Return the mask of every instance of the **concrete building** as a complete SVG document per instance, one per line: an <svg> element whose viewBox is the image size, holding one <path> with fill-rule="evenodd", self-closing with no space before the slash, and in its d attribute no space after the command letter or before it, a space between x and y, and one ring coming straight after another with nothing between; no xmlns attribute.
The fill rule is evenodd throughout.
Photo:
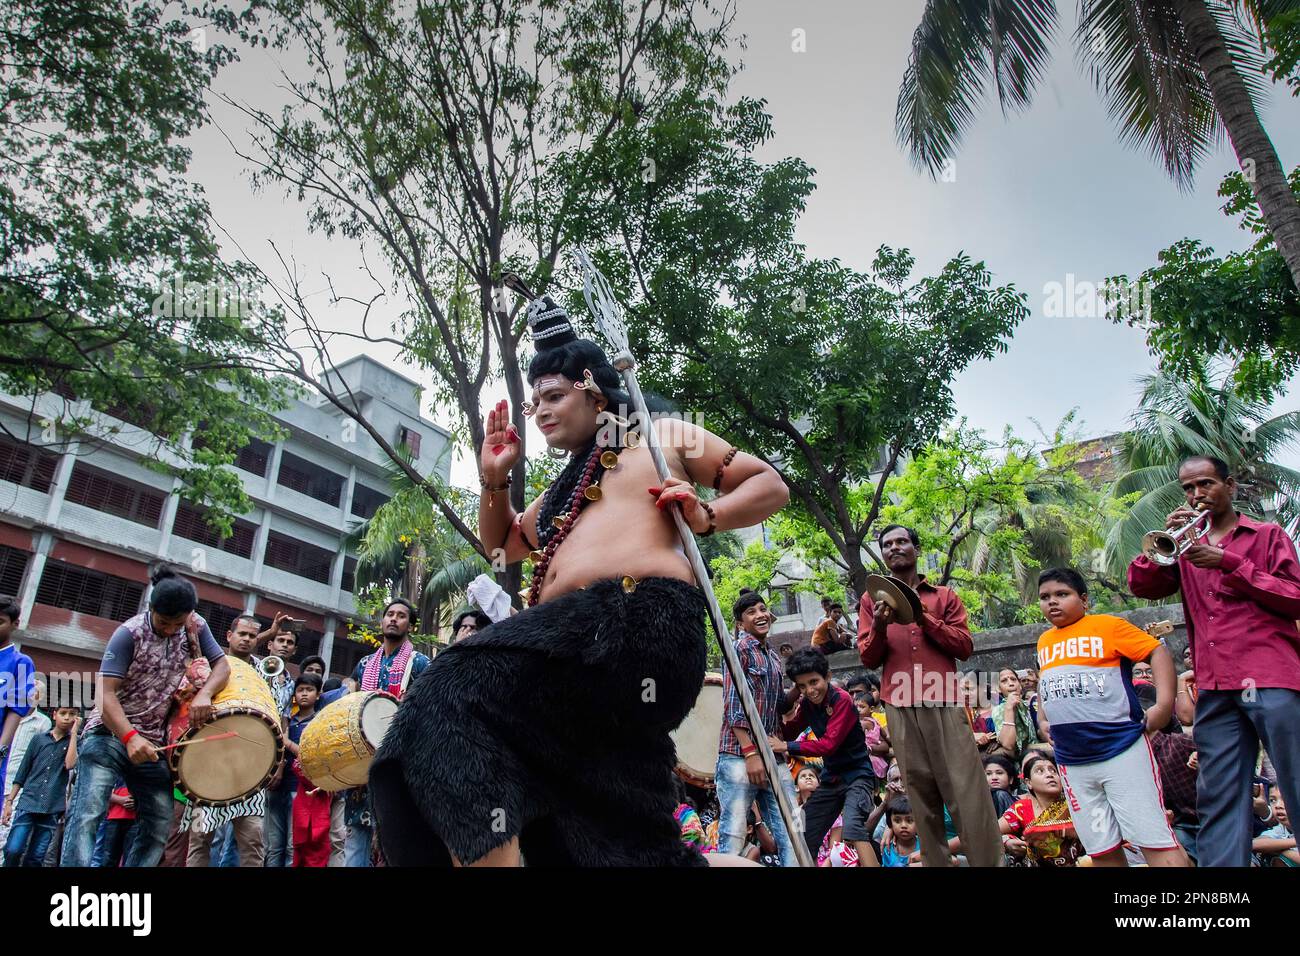
<svg viewBox="0 0 1300 956"><path fill-rule="evenodd" d="M241 452L234 467L254 505L223 542L205 523L203 510L179 499L178 482L145 465L160 454L157 438L137 426L108 416L71 442L54 445L52 431L40 423L59 419L66 400L50 393L35 402L0 392L0 492L0 593L16 595L22 611L15 640L44 673L96 671L106 641L117 625L146 607L151 565L171 562L197 585L202 613L220 643L234 617L250 612L268 625L278 610L304 621L297 658L320 653L334 674L348 675L368 648L347 638L347 621L356 614L352 592L356 559L345 548L343 539L390 497L384 454L364 430L321 399L296 400L274 416L289 436L273 444L256 441ZM345 384L361 403L367 419L394 445L407 444L421 473L449 476L448 433L420 415L420 384L361 355L339 365L326 376L337 391ZM95 414L83 405L73 411L78 416Z"/></svg>

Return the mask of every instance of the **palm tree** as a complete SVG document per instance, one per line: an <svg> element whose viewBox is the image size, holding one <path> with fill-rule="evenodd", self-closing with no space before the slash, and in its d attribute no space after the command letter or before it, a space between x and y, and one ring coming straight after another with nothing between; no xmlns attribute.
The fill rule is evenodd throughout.
<svg viewBox="0 0 1300 956"><path fill-rule="evenodd" d="M1166 515L1186 500L1177 479L1178 463L1188 455L1211 455L1226 461L1239 484L1238 509L1259 518L1269 510L1271 518L1286 526L1300 518L1300 473L1275 461L1278 452L1300 441L1300 410L1270 417L1267 404L1245 398L1237 389L1229 369L1211 374L1200 368L1188 378L1161 373L1142 377L1143 393L1125 442L1123 472L1115 481L1110 494L1117 498L1136 496L1131 508L1111 527L1106 544L1105 560L1110 573L1122 577L1129 561L1141 551L1142 537L1150 530L1164 527Z"/></svg>
<svg viewBox="0 0 1300 956"><path fill-rule="evenodd" d="M465 600L466 587L476 576L491 570L489 564L447 523L426 491L409 480L402 469L389 468L389 480L395 494L353 532L348 543L357 550L356 585L358 592L375 585L416 605L425 633L436 633L439 625L449 623L450 614ZM465 516L477 511L477 498L459 489L440 487L439 492Z"/></svg>
<svg viewBox="0 0 1300 956"><path fill-rule="evenodd" d="M1161 160L1179 188L1189 188L1197 163L1216 147L1225 129L1270 231L1296 285L1300 289L1300 204L1289 188L1282 165L1254 107L1265 86L1263 75L1268 30L1283 28L1300 7L1300 0L1079 0L1079 24L1074 37L1076 55L1087 67L1111 117L1119 123L1121 142L1142 147ZM896 117L897 137L916 164L935 175L954 154L960 137L973 125L978 107L991 81L1004 113L1026 109L1045 70L1059 21L1055 0L927 0L900 89Z"/></svg>

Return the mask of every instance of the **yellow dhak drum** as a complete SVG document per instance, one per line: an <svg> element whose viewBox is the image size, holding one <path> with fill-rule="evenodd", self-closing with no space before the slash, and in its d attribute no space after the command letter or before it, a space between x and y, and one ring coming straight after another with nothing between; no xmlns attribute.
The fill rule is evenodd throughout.
<svg viewBox="0 0 1300 956"><path fill-rule="evenodd" d="M330 793L367 784L372 760L398 707L398 699L387 692L369 691L348 694L326 706L303 730L299 745L299 758L303 772L315 786Z"/></svg>
<svg viewBox="0 0 1300 956"><path fill-rule="evenodd" d="M178 743L235 732L234 737L175 748L169 752L169 765L177 787L190 801L209 806L222 806L237 802L268 784L285 750L280 719L275 701L265 680L252 666L227 655L231 673L226 685L213 699L214 719L197 729L189 728L179 738Z"/></svg>

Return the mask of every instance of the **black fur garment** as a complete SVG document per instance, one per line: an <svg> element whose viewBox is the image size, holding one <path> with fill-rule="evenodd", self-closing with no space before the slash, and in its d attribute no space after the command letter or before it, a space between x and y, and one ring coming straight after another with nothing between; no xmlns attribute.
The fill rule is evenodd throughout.
<svg viewBox="0 0 1300 956"><path fill-rule="evenodd" d="M528 866L624 866L707 865L700 853L682 845L674 815L674 747L668 733L686 717L701 690L705 666L705 600L698 588L673 579L650 578L627 595L619 581L601 581L506 619L444 650L409 688L370 770L370 790L381 844L389 865L451 865L448 850L464 863L473 862L517 835Z"/></svg>

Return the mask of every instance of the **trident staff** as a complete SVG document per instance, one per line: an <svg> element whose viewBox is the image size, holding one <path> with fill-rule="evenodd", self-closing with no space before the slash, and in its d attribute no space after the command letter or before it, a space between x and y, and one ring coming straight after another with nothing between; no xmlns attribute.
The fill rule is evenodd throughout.
<svg viewBox="0 0 1300 956"><path fill-rule="evenodd" d="M648 447L661 481L667 481L670 473L635 372L636 362L629 348L626 327L621 310L605 279L583 249L578 249L577 257L584 274L584 296L601 332L616 350L611 362L622 376L645 432ZM728 639L730 628L713 591L707 568L693 533L679 510L673 509L674 522L696 579L706 597L716 636L737 689L750 726L761 729L763 723L733 646ZM810 867L815 865L803 839L794 838L803 830L795 824L795 814L778 782L778 773L785 772L777 763L765 733L755 733L754 738L786 828L801 866ZM505 282L521 294L529 295L517 278L510 275Z"/></svg>

